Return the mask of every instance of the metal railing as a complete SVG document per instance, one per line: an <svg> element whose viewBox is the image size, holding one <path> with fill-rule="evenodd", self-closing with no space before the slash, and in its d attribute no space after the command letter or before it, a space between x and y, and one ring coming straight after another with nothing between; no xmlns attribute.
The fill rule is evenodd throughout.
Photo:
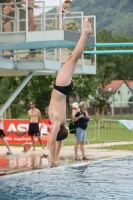
<svg viewBox="0 0 133 200"><path fill-rule="evenodd" d="M36 22L37 27L36 29L37 31L48 30L49 28L54 30L55 29L62 29L62 17L59 17L59 27L56 26L57 17L57 13L53 12L50 13L50 12L51 11L47 12L44 11L48 9L46 8L51 8L45 6L45 1L39 1L35 3L33 4L35 4L39 6L39 7L34 9L34 14ZM15 31L19 32L20 31L24 31L28 32L28 9L27 0L26 3L25 7L15 7L14 16L8 16L3 14L3 8L8 4L6 3L1 3L0 6L0 32L4 32L3 28L4 18L10 18L12 25L12 31L10 32L15 32ZM79 27L77 32L80 32L83 26L83 12L71 12L71 14L70 15L66 15L65 20L67 24L70 21L75 21ZM62 11L60 8L60 12L58 15L62 16ZM21 5L21 3L15 3L15 6ZM54 9L57 9L54 7L50 7ZM59 7L61 8L60 4ZM41 5L41 6L39 5L40 3Z"/></svg>
<svg viewBox="0 0 133 200"><path fill-rule="evenodd" d="M29 26L28 15L28 1L25 1L25 3L24 7L19 3L14 3L15 7L15 10L13 16L6 16L3 13L3 7L8 4L3 3L0 4L0 32L3 33L3 31L6 38L3 42L2 38L3 38L1 34L0 39L0 43L4 43L9 44L7 43L23 42L28 41L28 30ZM62 2L63 1L59 0L59 5L55 7L56 6L47 6L45 5L45 1L40 1L34 2L34 4L39 6L40 7L34 9L34 13L36 24L36 31L53 30L55 30L62 29L62 5L61 7ZM72 30L79 33L81 32L83 25L83 20L85 16L83 16L83 12L71 12L70 14L65 16L65 22L68 27L68 30ZM62 63L65 63L68 58L70 54L70 52L59 49L60 50L53 49L49 50L39 49L35 51L37 52L38 51L43 53L44 60L51 60L58 61ZM96 55L92 56L93 55L88 55L87 57L83 54L81 59L79 59L78 65L92 65L96 66ZM4 28L3 26L4 20L5 17L11 18L10 19L12 31L10 32L4 32ZM95 37L96 35L96 17L94 16L90 16L92 19L93 29L93 33ZM15 61L20 59L17 55L18 53L27 55L25 51L14 51L13 53ZM57 15L56 9L57 11L57 7L59 7L59 12ZM59 24L57 26L57 20ZM1 52L1 56L3 55Z"/></svg>
<svg viewBox="0 0 133 200"><path fill-rule="evenodd" d="M98 126L98 137L99 141L103 142L124 141L133 141L133 131L132 131L125 127L125 125L123 125L122 120L115 120L107 119L103 119L99 121Z"/></svg>

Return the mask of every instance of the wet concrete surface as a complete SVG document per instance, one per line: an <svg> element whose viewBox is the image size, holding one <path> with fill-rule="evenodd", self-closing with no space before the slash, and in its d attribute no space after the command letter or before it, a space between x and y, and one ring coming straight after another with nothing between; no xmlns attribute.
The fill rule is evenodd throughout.
<svg viewBox="0 0 133 200"><path fill-rule="evenodd" d="M42 154L44 153L49 155L49 149L42 150L41 147L36 147L36 151L34 151L34 152L30 150L29 152L25 153L22 152L22 147L16 147L12 146L11 149L13 153L13 155L5 156L6 150L5 146L0 146L0 176L16 173L23 172L40 169L49 169L50 163L49 164L50 158L46 159L47 158L42 158ZM133 151L110 150L106 149L101 149L97 147L101 147L100 143L99 146L90 145L86 145L85 148L86 155L89 159L89 161L93 161L95 160L112 158L128 156L133 156ZM80 162L83 162L81 161L75 161L74 156L74 147L72 146L65 146L61 148L60 155L59 166L65 166ZM82 158L80 151L79 152L79 157Z"/></svg>
<svg viewBox="0 0 133 200"><path fill-rule="evenodd" d="M48 159L41 156L43 155L39 154L32 154L34 153L30 154L14 155L15 154L8 156L4 155L0 155L0 176L9 175L11 174L24 172L41 169L49 169L50 167L50 160L49 156ZM69 165L74 163L78 163L73 159L75 158L68 156L70 157L62 157L61 155L58 165L60 166L64 166Z"/></svg>

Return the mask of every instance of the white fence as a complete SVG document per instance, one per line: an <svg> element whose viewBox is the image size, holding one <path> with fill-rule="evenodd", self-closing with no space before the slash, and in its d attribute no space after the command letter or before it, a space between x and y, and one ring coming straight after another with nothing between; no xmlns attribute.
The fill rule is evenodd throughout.
<svg viewBox="0 0 133 200"><path fill-rule="evenodd" d="M130 130L124 125L123 126L122 122L125 121L125 120L116 120L107 119L103 119L99 121L98 126L98 140L102 142L120 141L133 141L133 130ZM126 122L128 121L129 127L132 129L133 121L131 120L127 120L126 121Z"/></svg>

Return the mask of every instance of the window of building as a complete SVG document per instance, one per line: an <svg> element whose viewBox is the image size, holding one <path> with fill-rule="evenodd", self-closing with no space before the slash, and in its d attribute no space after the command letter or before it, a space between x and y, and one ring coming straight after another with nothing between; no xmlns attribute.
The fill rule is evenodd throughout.
<svg viewBox="0 0 133 200"><path fill-rule="evenodd" d="M118 95L121 95L121 91L118 91Z"/></svg>
<svg viewBox="0 0 133 200"><path fill-rule="evenodd" d="M129 96L130 92L130 91L127 92Z"/></svg>

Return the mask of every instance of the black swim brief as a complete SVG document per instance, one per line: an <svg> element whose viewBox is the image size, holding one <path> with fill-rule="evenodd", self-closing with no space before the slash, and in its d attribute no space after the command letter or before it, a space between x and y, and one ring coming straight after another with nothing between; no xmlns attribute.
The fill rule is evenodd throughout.
<svg viewBox="0 0 133 200"><path fill-rule="evenodd" d="M72 80L71 83L67 86L57 86L54 82L54 89L58 91L67 96L72 90L73 84Z"/></svg>
<svg viewBox="0 0 133 200"><path fill-rule="evenodd" d="M6 18L4 21L4 25L8 22L10 22L10 18Z"/></svg>
<svg viewBox="0 0 133 200"><path fill-rule="evenodd" d="M32 10L33 13L33 8L32 7L28 7L28 10Z"/></svg>
<svg viewBox="0 0 133 200"><path fill-rule="evenodd" d="M40 136L39 125L38 123L30 123L29 126L28 135L31 136L35 136L33 135L37 136Z"/></svg>

